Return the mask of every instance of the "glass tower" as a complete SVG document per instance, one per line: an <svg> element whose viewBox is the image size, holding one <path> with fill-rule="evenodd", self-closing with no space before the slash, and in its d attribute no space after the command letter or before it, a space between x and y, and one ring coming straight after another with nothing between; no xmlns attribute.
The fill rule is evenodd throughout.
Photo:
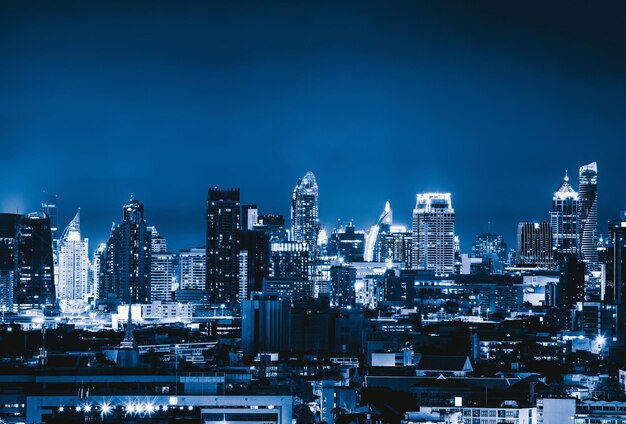
<svg viewBox="0 0 626 424"><path fill-rule="evenodd" d="M597 164L594 162L580 167L579 174L579 197L580 201L579 210L579 251L581 259L588 265L588 269L592 271L598 269L598 255L596 243L598 239L598 224L597 187Z"/></svg>
<svg viewBox="0 0 626 424"><path fill-rule="evenodd" d="M579 194L569 185L569 178L566 174L562 183L553 196L552 209L550 216L550 223L553 236L552 241L555 254L560 255L578 253L578 232Z"/></svg>

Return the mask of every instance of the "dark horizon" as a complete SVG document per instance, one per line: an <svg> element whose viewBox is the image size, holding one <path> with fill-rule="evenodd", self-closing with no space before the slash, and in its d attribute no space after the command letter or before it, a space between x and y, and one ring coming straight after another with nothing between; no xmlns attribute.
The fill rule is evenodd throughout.
<svg viewBox="0 0 626 424"><path fill-rule="evenodd" d="M606 223L626 207L623 162L626 102L626 5L608 2L600 7L581 2L508 4L494 1L476 3L352 2L308 4L254 3L225 4L197 2L139 1L132 4L101 2L52 4L40 2L3 2L0 6L0 94L6 100L0 107L0 138L2 145L0 212L37 211L45 192L59 194L59 229L63 230L79 206L91 250L108 237L111 223L120 221L122 207L132 195L145 204L147 221L166 237L171 250L203 244L207 188L214 186L241 188L242 203L258 204L261 213L281 213L288 222L291 192L297 180L311 169L320 185L320 217L329 230L340 219L353 219L358 228L368 229L389 199L397 222L410 226L416 193L430 191L451 192L463 252L468 250L475 235L488 230L503 234L509 247L514 247L517 222L547 220L552 197L567 169L576 190L578 167L597 160L599 169L599 231L606 234Z"/></svg>

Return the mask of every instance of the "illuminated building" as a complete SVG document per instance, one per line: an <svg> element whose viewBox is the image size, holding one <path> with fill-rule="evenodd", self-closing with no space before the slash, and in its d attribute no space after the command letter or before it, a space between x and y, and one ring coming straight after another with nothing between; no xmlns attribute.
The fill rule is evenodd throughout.
<svg viewBox="0 0 626 424"><path fill-rule="evenodd" d="M454 273L454 234L455 212L451 205L451 193L426 193L417 195L416 207L413 212L413 268L432 271L442 274Z"/></svg>
<svg viewBox="0 0 626 424"><path fill-rule="evenodd" d="M606 256L606 280L604 294L604 299L605 303L614 305L616 311L615 315L616 331L618 341L622 342L626 341L626 211L622 211L620 219L609 222L609 243Z"/></svg>
<svg viewBox="0 0 626 424"><path fill-rule="evenodd" d="M208 194L206 249L206 261L207 289L210 294L210 301L214 304L231 304L239 302L239 275L238 268L239 264L238 253L239 248L238 235L240 228L240 189L228 189L210 188Z"/></svg>
<svg viewBox="0 0 626 424"><path fill-rule="evenodd" d="M113 225L111 235L107 243L101 266L102 271L100 277L99 299L125 303L130 300L134 303L149 303L151 299L151 232L144 219L144 205L133 198L128 204L123 207L123 219L119 225Z"/></svg>
<svg viewBox="0 0 626 424"><path fill-rule="evenodd" d="M597 165L595 161L579 168L579 219L578 223L579 237L579 251L581 259L587 263L587 267L589 271L595 271L598 267L598 254L597 250L598 230L597 179Z"/></svg>
<svg viewBox="0 0 626 424"><path fill-rule="evenodd" d="M552 243L552 231L548 222L522 222L518 224L517 243L517 265L522 266L535 267L545 269L551 269L553 264Z"/></svg>
<svg viewBox="0 0 626 424"><path fill-rule="evenodd" d="M375 251L375 258L377 262L399 262L404 263L404 268L412 269L413 249L413 236L412 232L407 230L405 226L392 225L389 230L389 233L380 235L378 247Z"/></svg>
<svg viewBox="0 0 626 424"><path fill-rule="evenodd" d="M306 173L303 179L299 179L297 184L292 194L291 222L292 228L292 237L293 241L306 243L313 253L317 246L318 235L320 228L318 205L318 186L314 174L310 171Z"/></svg>
<svg viewBox="0 0 626 424"><path fill-rule="evenodd" d="M375 225L371 227L366 239L364 254L364 260L369 262L380 259L374 258L380 249L381 237L380 236L388 233L393 220L392 210L388 201L387 201L384 209Z"/></svg>
<svg viewBox="0 0 626 424"><path fill-rule="evenodd" d="M507 253L507 246L501 235L490 233L488 233L477 235L472 245L472 256L476 258L482 258L483 260L488 262L491 273L503 273L505 266L508 262Z"/></svg>
<svg viewBox="0 0 626 424"><path fill-rule="evenodd" d="M245 288L240 287L241 299L248 299L250 293L255 291L257 292L262 290L262 284L263 278L269 275L269 267L270 245L266 233L260 230L243 230L239 232L239 256L245 256L245 261L240 258L240 284L244 284ZM244 277L241 266L245 266L246 274Z"/></svg>
<svg viewBox="0 0 626 424"><path fill-rule="evenodd" d="M58 248L59 281L58 282L58 298L63 309L71 308L80 305L86 295L90 293L88 285L89 264L88 242L88 238L81 239L80 222L80 209L64 231L59 241Z"/></svg>
<svg viewBox="0 0 626 424"><path fill-rule="evenodd" d="M332 232L328 246L328 253L332 256L336 256L341 258L347 262L364 262L365 234L363 231L357 231L351 221L341 225Z"/></svg>
<svg viewBox="0 0 626 424"><path fill-rule="evenodd" d="M351 266L343 265L341 266L332 266L330 272L331 276L330 293L331 306L341 308L349 306L355 306L356 301L355 286L357 275L356 268Z"/></svg>
<svg viewBox="0 0 626 424"><path fill-rule="evenodd" d="M180 269L179 281L180 289L206 290L206 249L204 248L192 248L179 251L179 271Z"/></svg>
<svg viewBox="0 0 626 424"><path fill-rule="evenodd" d="M21 215L4 213L0 215L0 311L5 312L13 311L15 290L17 286L17 276L18 244L17 233Z"/></svg>
<svg viewBox="0 0 626 424"><path fill-rule="evenodd" d="M563 182L553 196L552 209L550 216L551 220L550 222L553 236L553 249L557 255L574 254L578 254L578 228L579 198L578 193L569 185L569 177L566 175Z"/></svg>

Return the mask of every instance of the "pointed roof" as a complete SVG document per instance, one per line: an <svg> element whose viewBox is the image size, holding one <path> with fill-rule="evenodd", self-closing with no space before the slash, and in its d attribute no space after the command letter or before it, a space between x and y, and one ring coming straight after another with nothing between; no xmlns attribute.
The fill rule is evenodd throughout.
<svg viewBox="0 0 626 424"><path fill-rule="evenodd" d="M80 209L78 209L77 213L62 233L61 242L70 241L79 241L81 237L80 232Z"/></svg>
<svg viewBox="0 0 626 424"><path fill-rule="evenodd" d="M566 171L566 174L562 183L559 187L555 193L554 198L557 199L573 198L576 199L578 198L578 193L573 189L569 183L569 178Z"/></svg>

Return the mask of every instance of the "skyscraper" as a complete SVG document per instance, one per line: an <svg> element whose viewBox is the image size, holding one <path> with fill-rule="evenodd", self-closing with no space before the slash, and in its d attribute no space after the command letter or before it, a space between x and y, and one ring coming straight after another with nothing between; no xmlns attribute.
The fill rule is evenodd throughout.
<svg viewBox="0 0 626 424"><path fill-rule="evenodd" d="M552 241L554 253L558 255L574 254L578 253L578 240L579 236L578 231L579 197L577 192L573 190L569 183L569 178L566 174L562 183L553 196L552 209L550 216L550 221L553 237Z"/></svg>
<svg viewBox="0 0 626 424"><path fill-rule="evenodd" d="M81 238L80 223L80 209L63 232L59 241L58 248L59 271L58 292L58 296L61 307L66 310L79 306L82 302L85 295L89 294L88 279L89 269L90 265L89 261L88 238Z"/></svg>
<svg viewBox="0 0 626 424"><path fill-rule="evenodd" d="M478 235L472 245L472 257L481 258L489 263L490 273L503 273L508 260L507 255L507 246L501 235L490 233L485 233Z"/></svg>
<svg viewBox="0 0 626 424"><path fill-rule="evenodd" d="M553 264L552 239L552 231L548 222L522 222L518 224L517 243L517 260L518 265L536 267L544 269L551 269Z"/></svg>
<svg viewBox="0 0 626 424"><path fill-rule="evenodd" d="M374 261L380 249L380 242L383 234L387 234L393 222L393 216L389 201L387 201L384 209L375 225L371 227L366 239L364 255L364 260L369 262Z"/></svg>
<svg viewBox="0 0 626 424"><path fill-rule="evenodd" d="M4 213L0 215L0 311L5 312L13 311L15 291L17 287L17 281L18 241L17 237L19 224L21 216L17 214L12 214Z"/></svg>
<svg viewBox="0 0 626 424"><path fill-rule="evenodd" d="M180 272L179 281L181 289L206 290L206 248L191 248L179 251L179 266Z"/></svg>
<svg viewBox="0 0 626 424"><path fill-rule="evenodd" d="M579 251L581 259L587 264L587 268L590 272L598 269L598 257L597 246L598 234L597 175L597 165L595 161L591 163L580 167L579 174L579 198L580 202L579 209Z"/></svg>
<svg viewBox="0 0 626 424"><path fill-rule="evenodd" d="M172 291L174 287L175 280L174 267L174 254L167 251L167 243L165 238L159 234L153 225L150 229L152 235L151 240L151 301L168 301L172 300Z"/></svg>
<svg viewBox="0 0 626 424"><path fill-rule="evenodd" d="M454 234L455 212L451 205L451 193L426 193L417 195L416 207L413 212L413 268L427 270L442 274L454 273Z"/></svg>
<svg viewBox="0 0 626 424"><path fill-rule="evenodd" d="M237 303L239 299L238 249L239 251L238 233L240 229L240 189L231 189L227 190L216 188L210 188L208 194L207 221L206 256L207 290L209 290L211 304L228 304Z"/></svg>
<svg viewBox="0 0 626 424"><path fill-rule="evenodd" d="M320 229L320 225L318 207L318 186L314 174L310 171L306 173L303 179L299 179L292 195L292 207L291 211L292 227L292 237L294 241L306 243L312 253L317 249L317 240Z"/></svg>
<svg viewBox="0 0 626 424"><path fill-rule="evenodd" d="M144 218L144 205L133 198L129 203L123 207L123 221L118 225L113 225L112 232L107 245L101 267L102 271L99 294L99 299L112 299L118 302L128 303L129 299L134 303L149 303L151 298L151 255L152 235Z"/></svg>
<svg viewBox="0 0 626 424"><path fill-rule="evenodd" d="M609 238L606 259L606 281L604 293L604 301L608 304L614 306L616 313L614 313L617 339L621 342L626 341L626 211L622 211L620 219L612 220L608 226Z"/></svg>

